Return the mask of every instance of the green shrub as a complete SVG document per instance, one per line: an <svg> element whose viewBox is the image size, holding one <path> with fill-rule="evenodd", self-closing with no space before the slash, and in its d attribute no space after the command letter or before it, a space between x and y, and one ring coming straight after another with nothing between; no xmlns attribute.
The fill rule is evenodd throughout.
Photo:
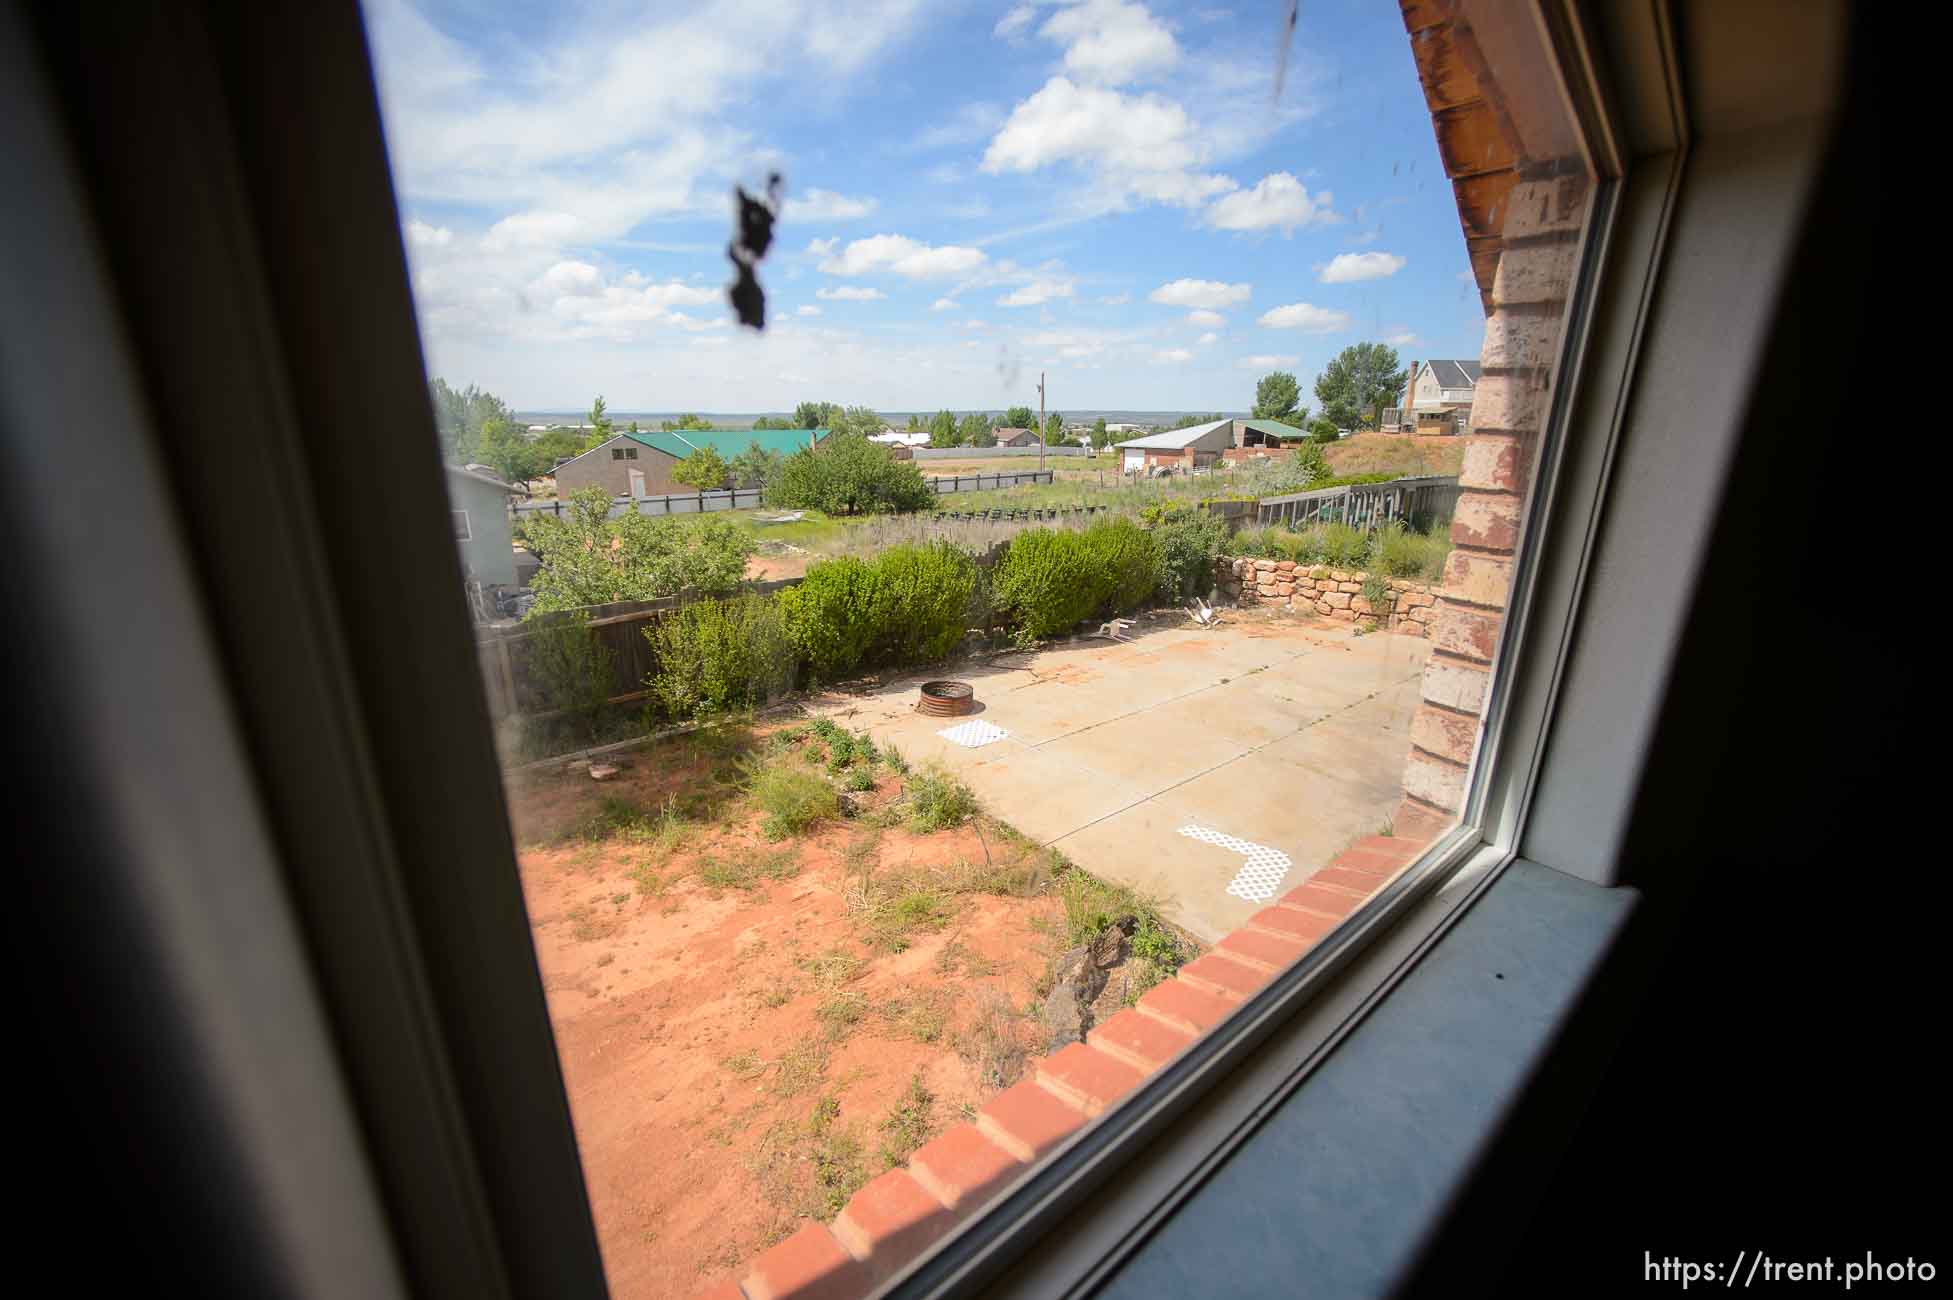
<svg viewBox="0 0 1953 1300"><path fill-rule="evenodd" d="M737 589L755 544L751 530L727 519L648 517L634 512L610 519L611 498L599 487L573 493L564 516L533 514L522 522L520 533L541 564L532 584L537 595L529 616L623 600L648 600L688 590L722 594Z"/></svg>
<svg viewBox="0 0 1953 1300"><path fill-rule="evenodd" d="M1229 535L1225 521L1205 508L1172 512L1151 530L1156 549L1158 589L1162 595L1172 599L1207 595L1212 588L1215 560L1227 545Z"/></svg>
<svg viewBox="0 0 1953 1300"><path fill-rule="evenodd" d="M1101 576L1102 593L1093 612L1119 614L1134 609L1153 594L1158 582L1160 568L1155 538L1128 519L1091 524L1081 535L1088 550L1093 573Z"/></svg>
<svg viewBox="0 0 1953 1300"><path fill-rule="evenodd" d="M848 676L861 665L875 632L877 574L870 564L852 556L823 561L811 566L802 582L779 593L785 620L794 647L818 678L829 681Z"/></svg>
<svg viewBox="0 0 1953 1300"><path fill-rule="evenodd" d="M993 585L998 607L1030 638L1039 639L1062 633L1091 614L1099 602L1099 589L1090 573L1086 551L1079 534L1034 527L1014 536L995 569Z"/></svg>
<svg viewBox="0 0 1953 1300"><path fill-rule="evenodd" d="M787 508L810 508L836 515L911 511L929 508L936 496L913 461L895 461L884 448L857 434L836 432L821 443L817 450L802 449L787 457L765 489L767 504Z"/></svg>
<svg viewBox="0 0 1953 1300"><path fill-rule="evenodd" d="M1441 581L1450 549L1449 526L1440 524L1428 535L1408 530L1401 524L1393 522L1378 531L1373 543L1374 567L1391 577Z"/></svg>
<svg viewBox="0 0 1953 1300"><path fill-rule="evenodd" d="M762 831L770 841L801 834L837 817L839 813L839 797L833 785L819 775L777 759L752 764L747 771L748 790L763 812Z"/></svg>
<svg viewBox="0 0 1953 1300"><path fill-rule="evenodd" d="M973 559L946 542L897 545L868 560L845 556L815 564L801 583L780 593L789 631L796 648L819 678L830 680L844 677L864 666L907 666L944 658L962 638L978 575Z"/></svg>
<svg viewBox="0 0 1953 1300"><path fill-rule="evenodd" d="M531 680L537 684L546 707L566 716L594 740L597 722L614 688L614 655L588 627L588 615L579 609L541 625L530 639L528 658Z"/></svg>
<svg viewBox="0 0 1953 1300"><path fill-rule="evenodd" d="M1158 579L1157 549L1152 538L1128 519L1097 523L1080 532L1033 528L1014 537L996 569L993 586L998 607L1010 617L1022 635L1035 640L1059 634L1096 613L1128 611L1152 594Z"/></svg>
<svg viewBox="0 0 1953 1300"><path fill-rule="evenodd" d="M792 684L795 662L778 600L770 596L748 595L725 600L703 600L683 605L645 631L659 665L647 682L653 698L668 718L689 718L764 704L781 696Z"/></svg>
<svg viewBox="0 0 1953 1300"><path fill-rule="evenodd" d="M898 545L883 552L873 561L877 579L876 626L868 654L875 665L909 666L943 659L956 647L966 633L968 613L977 588L977 566L971 557L947 542Z"/></svg>
<svg viewBox="0 0 1953 1300"><path fill-rule="evenodd" d="M920 833L939 831L959 826L978 810L977 802L968 787L941 765L931 761L909 780L906 793L910 808L910 828Z"/></svg>

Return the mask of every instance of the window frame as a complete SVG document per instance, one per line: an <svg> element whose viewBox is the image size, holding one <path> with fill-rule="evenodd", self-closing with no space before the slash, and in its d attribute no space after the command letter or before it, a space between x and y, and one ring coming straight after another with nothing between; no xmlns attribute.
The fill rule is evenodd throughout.
<svg viewBox="0 0 1953 1300"><path fill-rule="evenodd" d="M418 552L396 587L361 604L353 598L370 556L367 535L348 537L302 509L275 524L327 570L300 589L326 591L317 664L303 665L339 694L332 701L356 734L338 758L366 784L373 842L352 844L397 896L381 907L393 923L366 934L392 978L427 986L418 1042L445 1081L419 1115L435 1117L419 1156L442 1172L485 1268L501 1264L507 1289L602 1294L604 1284L551 1034L540 1010L540 986L515 872L479 680L455 681L414 666L472 664L455 547L429 547L439 527L391 523ZM212 215L213 229L248 232L201 269L231 275L264 337L264 361L303 413L274 404L258 470L302 505L340 479L377 479L398 505L444 501L430 412L423 450L396 448L372 461L326 439L297 437L309 423L331 428L345 409L371 409L372 382L390 402L404 390L397 356L368 375L328 345L307 378L281 339L340 337L368 319L332 282L349 263L382 281L375 344L381 351L413 333L411 303L358 7L269 4L149 35L189 56L161 61L202 103L239 210ZM1526 817L1526 799L1551 711L1560 660L1513 655L1512 646L1563 641L1578 603L1536 607L1537 535L1590 526L1599 501L1556 500L1552 490L1571 395L1587 378L1586 342L1594 295L1625 293L1626 278L1594 283L1613 233L1618 181L1596 173L1595 207L1580 252L1583 282L1565 337L1509 608L1463 820L1420 861L1248 1004L1111 1113L1117 1122L1095 1124L887 1289L960 1293L996 1275L1113 1173L1149 1158L1150 1140L1200 1105L1217 1123L1238 1115L1237 1132L1282 1092L1214 1106L1221 1081L1269 1043L1293 1057L1281 1087L1295 1087L1508 863ZM441 784L474 814L493 809L504 825L473 844L488 845L489 905L430 909L417 898L415 874L432 870L426 828L387 804L416 783L387 748L385 671L423 691L431 729L460 736ZM389 633L412 663L384 663L352 627L362 612L427 595L408 620L440 645ZM315 970L322 996L339 1014L338 1062L397 1069L351 1025L356 1005ZM201 407L152 405L152 435L196 448ZM300 908L313 963L359 930L351 921ZM517 1009L489 1053L457 990ZM96 46L97 71L127 68L141 85L140 61L156 62L152 44L126 39ZM448 1244L397 1218L391 1224L414 1277ZM206 593L212 624L241 621L239 593L214 579ZM252 50L305 47L314 55L300 67L252 68ZM298 894L345 885L306 877L287 841L284 867ZM268 704L232 682L248 731ZM134 346L151 367L165 363L153 333L137 328ZM365 1120L394 1101L352 1088ZM114 172L94 177L98 213L116 192ZM381 1169L382 1198L411 1191ZM423 384L418 347L406 348L414 385ZM341 223L342 212L326 196L351 204L359 222ZM374 199L384 198L386 239L375 224ZM279 123L281 148L269 150L266 122ZM484 1055L513 1067L506 1074L483 1067ZM191 457L190 475L217 457Z"/></svg>

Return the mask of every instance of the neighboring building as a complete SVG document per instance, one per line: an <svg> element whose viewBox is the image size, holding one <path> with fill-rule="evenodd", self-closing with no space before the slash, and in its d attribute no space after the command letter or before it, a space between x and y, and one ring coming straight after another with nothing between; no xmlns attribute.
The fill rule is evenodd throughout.
<svg viewBox="0 0 1953 1300"><path fill-rule="evenodd" d="M1036 431L1025 428L1000 427L995 429L996 445L1006 447L1027 447L1039 445L1042 440Z"/></svg>
<svg viewBox="0 0 1953 1300"><path fill-rule="evenodd" d="M1232 445L1237 448L1265 447L1278 446L1285 440L1301 440L1307 437L1306 431L1279 421L1264 419L1234 419L1232 423Z"/></svg>
<svg viewBox="0 0 1953 1300"><path fill-rule="evenodd" d="M694 491L690 486L676 483L671 476L678 462L702 447L710 447L728 462L757 442L765 450L786 454L808 446L827 436L827 430L792 429L788 430L697 430L620 433L556 467L554 474L559 497L591 486L600 487L613 497L650 496Z"/></svg>
<svg viewBox="0 0 1953 1300"><path fill-rule="evenodd" d="M1480 376L1479 361L1434 359L1421 362L1413 361L1410 366L1402 406L1384 409L1380 426L1383 432L1442 434L1463 434L1469 426L1470 414Z"/></svg>
<svg viewBox="0 0 1953 1300"><path fill-rule="evenodd" d="M520 495L519 489L477 469L446 465L447 483L453 532L466 577L487 587L512 587L518 585L511 524L507 504L509 495Z"/></svg>
<svg viewBox="0 0 1953 1300"><path fill-rule="evenodd" d="M930 433L923 431L885 429L881 433L869 436L868 441L893 447L913 448L930 445Z"/></svg>
<svg viewBox="0 0 1953 1300"><path fill-rule="evenodd" d="M1149 432L1149 426L1125 423L1108 423L1106 427L1109 433L1118 434L1144 434Z"/></svg>
<svg viewBox="0 0 1953 1300"><path fill-rule="evenodd" d="M1234 446L1234 420L1222 420L1147 436L1115 444L1122 457L1122 470L1126 472L1147 471L1163 466L1188 469L1212 464L1221 459L1224 452Z"/></svg>

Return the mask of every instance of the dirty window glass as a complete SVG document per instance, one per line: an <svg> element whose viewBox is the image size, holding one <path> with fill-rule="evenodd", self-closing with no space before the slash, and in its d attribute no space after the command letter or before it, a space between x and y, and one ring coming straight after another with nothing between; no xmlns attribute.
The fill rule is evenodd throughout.
<svg viewBox="0 0 1953 1300"><path fill-rule="evenodd" d="M733 1280L776 1294L817 1277L861 1293L895 1273L1253 996L1456 824L1477 749L1591 184L1542 36L1524 9L1464 3L1286 8L1102 0L950 6L861 2L544 7L375 0L366 9L486 708L497 726L523 886L607 1270L618 1296L687 1296Z"/></svg>

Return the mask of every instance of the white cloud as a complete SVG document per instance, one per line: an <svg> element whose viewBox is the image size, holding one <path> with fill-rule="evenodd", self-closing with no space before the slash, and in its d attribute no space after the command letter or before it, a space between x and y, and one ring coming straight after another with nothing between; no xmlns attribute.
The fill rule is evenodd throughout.
<svg viewBox="0 0 1953 1300"><path fill-rule="evenodd" d="M520 195L535 211L569 214L583 223L582 239L617 239L655 215L722 215L733 180L749 173L757 148L730 110L753 97L759 71L812 66L840 85L857 78L908 36L929 8L920 0L869 5L835 0L782 0L759 8L750 0L705 0L627 19L601 6L544 26L541 34L489 16L472 25L467 43L448 35L407 0L369 0L364 8L396 183L405 203L475 204L506 212L510 195Z"/></svg>
<svg viewBox="0 0 1953 1300"><path fill-rule="evenodd" d="M1007 12L993 27L993 37L1006 39L1017 36L1027 29L1036 17L1036 8L1029 4L1019 4Z"/></svg>
<svg viewBox="0 0 1953 1300"><path fill-rule="evenodd" d="M1299 356L1279 354L1257 354L1241 358L1238 364L1241 368L1258 369L1271 369L1295 366L1300 360Z"/></svg>
<svg viewBox="0 0 1953 1300"><path fill-rule="evenodd" d="M1153 361L1160 363L1179 364L1193 359L1193 353L1185 349L1171 349L1158 351L1153 354Z"/></svg>
<svg viewBox="0 0 1953 1300"><path fill-rule="evenodd" d="M484 248L491 252L503 252L526 248L559 247L577 237L581 231L583 223L574 215L562 212L532 211L513 215L496 222L487 231L482 242Z"/></svg>
<svg viewBox="0 0 1953 1300"><path fill-rule="evenodd" d="M1398 255L1382 252L1341 253L1325 264L1318 264L1319 282L1326 284L1351 283L1383 278L1393 275L1406 264L1406 259Z"/></svg>
<svg viewBox="0 0 1953 1300"><path fill-rule="evenodd" d="M1331 208L1332 196L1325 191L1312 196L1295 176L1287 172L1278 172L1266 176L1250 189L1238 190L1219 199L1207 210L1207 224L1224 230L1249 231L1277 228L1288 234L1298 227L1335 222L1339 219Z"/></svg>
<svg viewBox="0 0 1953 1300"><path fill-rule="evenodd" d="M1066 47L1062 63L1067 72L1087 81L1108 85L1122 84L1169 70L1180 60L1180 49L1171 32L1143 5L1126 0L1084 0L1057 10L1040 29L1040 36Z"/></svg>
<svg viewBox="0 0 1953 1300"><path fill-rule="evenodd" d="M784 206L783 219L793 221L843 221L861 218L873 212L878 205L876 200L870 197L857 198L818 188L810 188L804 196L790 197Z"/></svg>
<svg viewBox="0 0 1953 1300"><path fill-rule="evenodd" d="M1187 278L1183 278L1161 285L1149 294L1150 301L1166 305L1194 308L1215 309L1244 302L1251 296L1251 285L1246 283L1229 284L1224 282Z"/></svg>
<svg viewBox="0 0 1953 1300"><path fill-rule="evenodd" d="M802 317L816 317L822 315L822 308L809 304L803 304L796 309L796 315Z"/></svg>
<svg viewBox="0 0 1953 1300"><path fill-rule="evenodd" d="M1314 333L1326 333L1348 328L1352 318L1345 312L1318 307L1307 303L1295 303L1273 309L1260 316L1257 323L1270 328L1292 328Z"/></svg>
<svg viewBox="0 0 1953 1300"><path fill-rule="evenodd" d="M1225 324L1225 317L1219 313L1211 310L1200 309L1188 313L1187 320L1190 324L1202 327L1217 327Z"/></svg>
<svg viewBox="0 0 1953 1300"><path fill-rule="evenodd" d="M936 300L931 307L931 311L943 311L956 309L960 304L952 298L943 297Z"/></svg>
<svg viewBox="0 0 1953 1300"><path fill-rule="evenodd" d="M1382 341L1394 347L1407 346L1421 342L1420 338L1406 326L1387 326Z"/></svg>
<svg viewBox="0 0 1953 1300"><path fill-rule="evenodd" d="M865 287L844 286L833 288L822 287L816 291L816 298L829 301L870 301L884 299L888 295L877 289Z"/></svg>
<svg viewBox="0 0 1953 1300"><path fill-rule="evenodd" d="M1190 207L1236 186L1230 178L1199 172L1209 154L1183 106L1156 94L1130 95L1097 86L1081 86L1060 75L1018 105L985 150L981 166L987 174L1026 173L1067 162L1095 174L1103 201L1122 202L1131 197Z"/></svg>
<svg viewBox="0 0 1953 1300"><path fill-rule="evenodd" d="M853 276L886 271L917 279L966 274L985 263L986 256L980 249L951 245L931 246L904 236L883 234L850 242L838 255L831 255L821 262L819 269L830 274Z"/></svg>
<svg viewBox="0 0 1953 1300"><path fill-rule="evenodd" d="M1039 305L1056 298L1071 298L1074 292L1074 283L1067 280L1037 279L997 300L997 306L1016 307Z"/></svg>
<svg viewBox="0 0 1953 1300"><path fill-rule="evenodd" d="M817 238L810 240L806 251L812 255L822 257L830 256L838 245L838 238L831 237L824 239Z"/></svg>
<svg viewBox="0 0 1953 1300"><path fill-rule="evenodd" d="M537 294L544 297L587 296L602 292L602 274L597 267L586 262L566 260L555 263L531 286Z"/></svg>
<svg viewBox="0 0 1953 1300"><path fill-rule="evenodd" d="M410 220L403 226L406 243L411 247L434 249L447 247L453 239L453 231L446 227L437 227L418 220Z"/></svg>
<svg viewBox="0 0 1953 1300"><path fill-rule="evenodd" d="M1209 345L1217 341L1220 336L1216 333L1211 331L1201 335L1197 340L1197 344L1203 346Z"/></svg>

